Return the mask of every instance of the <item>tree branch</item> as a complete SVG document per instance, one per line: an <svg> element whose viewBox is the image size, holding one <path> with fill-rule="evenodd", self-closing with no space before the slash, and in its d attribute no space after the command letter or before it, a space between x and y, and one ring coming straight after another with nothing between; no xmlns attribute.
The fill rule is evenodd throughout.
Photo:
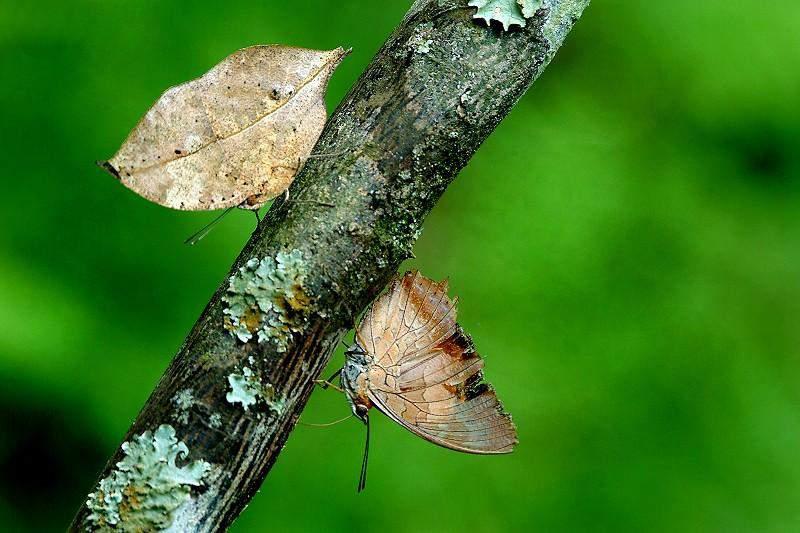
<svg viewBox="0 0 800 533"><path fill-rule="evenodd" d="M230 293L228 279L219 287L127 434L128 450L118 449L100 476L103 480L77 514L71 529L158 529L169 525L177 531L214 531L228 527L255 494L276 459L339 339L353 326L356 316L383 288L410 253L426 215L462 167L548 64L589 0L548 0L526 27L505 32L472 19L475 9L467 7L467 0L418 0L330 119L314 151L291 188L289 198L277 200L232 267L230 275L265 289L257 296ZM231 330L254 335L247 343L233 335ZM161 425L174 427L175 438L165 429ZM132 466L116 466L125 457Z"/></svg>

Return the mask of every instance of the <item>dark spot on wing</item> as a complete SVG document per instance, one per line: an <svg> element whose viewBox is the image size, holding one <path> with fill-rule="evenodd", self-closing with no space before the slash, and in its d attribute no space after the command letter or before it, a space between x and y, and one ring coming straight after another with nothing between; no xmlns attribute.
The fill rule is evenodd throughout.
<svg viewBox="0 0 800 533"><path fill-rule="evenodd" d="M478 357L474 350L474 345L470 336L458 325L456 331L449 337L440 343L437 347L446 353L450 357L454 359L459 359L463 360Z"/></svg>

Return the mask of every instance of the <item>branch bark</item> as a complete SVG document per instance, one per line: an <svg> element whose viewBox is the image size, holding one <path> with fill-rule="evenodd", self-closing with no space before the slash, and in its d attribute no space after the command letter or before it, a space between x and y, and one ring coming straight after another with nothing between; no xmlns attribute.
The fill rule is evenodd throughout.
<svg viewBox="0 0 800 533"><path fill-rule="evenodd" d="M466 0L418 0L330 119L314 151L337 156L310 158L291 188L289 200L277 200L232 267L230 277L249 261L275 257L280 252L300 251L305 276L299 289L311 300L290 308L296 328L284 353L274 342L240 341L226 328L225 301L228 279L217 290L124 439L154 450L156 428L168 423L188 449L188 457L178 457L178 463L206 461L201 487L168 481L164 486L172 504L153 498L151 482L135 487L147 474L140 465L121 479L117 465L127 454L118 448L99 477L128 484L117 502L113 502L111 483L94 488L93 506L83 505L72 523L71 530L153 527L145 511L157 514L176 531L214 531L228 527L255 494L274 463L338 341L353 325L356 317L395 274L401 262L408 257L426 215L471 156L547 65L590 0L548 0L526 26L506 32L474 20ZM254 405L228 398L232 378L246 378ZM115 526L109 518L115 511L119 517Z"/></svg>

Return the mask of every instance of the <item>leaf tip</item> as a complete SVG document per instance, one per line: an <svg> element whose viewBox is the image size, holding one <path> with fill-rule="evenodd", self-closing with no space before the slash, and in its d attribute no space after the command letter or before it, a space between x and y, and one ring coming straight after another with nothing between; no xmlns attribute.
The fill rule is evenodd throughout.
<svg viewBox="0 0 800 533"><path fill-rule="evenodd" d="M98 160L94 163L117 179L121 179L120 175L118 171L109 161L103 160Z"/></svg>
<svg viewBox="0 0 800 533"><path fill-rule="evenodd" d="M334 69L352 52L352 47L346 48L341 47L337 47L329 52L332 57L330 63Z"/></svg>

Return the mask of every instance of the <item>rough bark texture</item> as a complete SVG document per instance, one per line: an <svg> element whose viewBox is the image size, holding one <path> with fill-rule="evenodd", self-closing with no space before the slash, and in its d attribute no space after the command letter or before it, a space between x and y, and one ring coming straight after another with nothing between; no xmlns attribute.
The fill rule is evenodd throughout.
<svg viewBox="0 0 800 533"><path fill-rule="evenodd" d="M242 341L231 334L225 313L228 278L218 289L127 434L126 442L168 423L188 449L188 458L178 457L178 463L204 461L210 465L200 487L194 486L179 506L163 507L147 493L150 483L137 493L131 481L115 509L119 517L115 528L126 529L126 523L141 523L141 507L152 506L177 531L211 531L228 527L255 494L276 459L339 339L353 326L355 318L386 285L404 259L408 258L425 216L470 157L547 65L589 0L548 0L524 28L516 27L507 32L472 19L475 9L467 7L467 0L418 0L330 119L314 151L337 156L310 159L290 189L290 201L277 200L232 267L230 277L251 259L275 258L278 253L299 250L305 272L300 289L310 300L290 303L295 329L283 353L275 342ZM104 490L94 489L93 506L83 505L72 524L73 530L109 528L109 515L97 509L111 500ZM227 396L232 391L232 381L244 382L253 405ZM116 464L127 455L119 448L99 477L114 480Z"/></svg>

